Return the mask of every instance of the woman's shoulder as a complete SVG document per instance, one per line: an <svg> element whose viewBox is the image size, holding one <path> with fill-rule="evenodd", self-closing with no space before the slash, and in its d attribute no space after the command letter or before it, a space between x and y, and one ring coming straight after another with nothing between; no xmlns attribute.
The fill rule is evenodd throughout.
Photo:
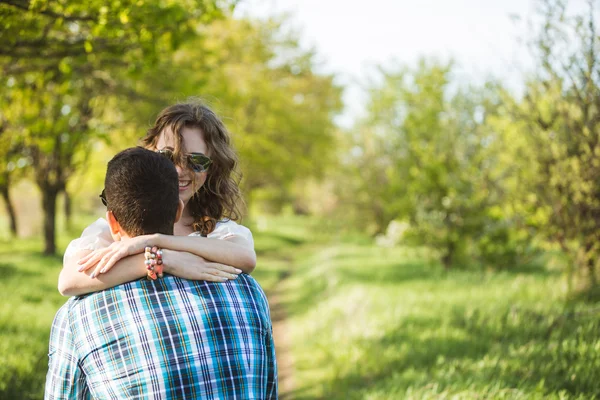
<svg viewBox="0 0 600 400"><path fill-rule="evenodd" d="M82 233L81 237L89 236L96 234L104 234L108 232L110 235L110 228L107 220L103 218L98 218L98 219L85 228Z"/></svg>
<svg viewBox="0 0 600 400"><path fill-rule="evenodd" d="M253 237L251 231L246 227L232 220L228 219L224 219L217 222L215 229L208 236L209 238L226 239L233 236L239 236L244 238L250 242L253 246Z"/></svg>
<svg viewBox="0 0 600 400"><path fill-rule="evenodd" d="M93 250L109 246L113 241L108 223L105 219L99 218L83 230L82 234L79 238L72 240L65 251L64 258L66 259L78 252L84 250Z"/></svg>

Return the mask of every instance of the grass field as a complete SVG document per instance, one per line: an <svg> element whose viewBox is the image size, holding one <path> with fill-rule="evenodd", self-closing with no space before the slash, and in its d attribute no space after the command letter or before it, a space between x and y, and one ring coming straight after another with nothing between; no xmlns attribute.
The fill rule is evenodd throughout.
<svg viewBox="0 0 600 400"><path fill-rule="evenodd" d="M516 268L512 272L490 273L463 271L444 273L439 265L429 258L426 249L375 247L367 238L332 235L317 221L292 217L255 221L255 235L259 264L255 275L267 291L277 294L285 313L290 345L289 352L294 362L294 386L285 398L371 399L600 399L600 304L567 301L564 279L559 273L542 267ZM50 325L55 312L65 300L55 289L62 258L40 256L41 243L37 240L4 240L0 241L0 289L4 299L0 314L0 399L38 399L42 397ZM63 248L74 233L59 237L59 248ZM91 221L83 217L78 226Z"/></svg>
<svg viewBox="0 0 600 400"><path fill-rule="evenodd" d="M338 238L328 243L318 224L312 228L292 218L284 223L271 223L265 231L282 243L277 248L281 257L290 260L291 269L277 289L283 296L292 343L295 389L285 397L303 399L589 399L600 397L600 304L568 301L565 280L558 271L546 269L543 265L515 268L508 272L454 271L446 274L438 263L429 259L427 249L401 248L378 248L363 238ZM257 249L262 245L263 235L258 235Z"/></svg>

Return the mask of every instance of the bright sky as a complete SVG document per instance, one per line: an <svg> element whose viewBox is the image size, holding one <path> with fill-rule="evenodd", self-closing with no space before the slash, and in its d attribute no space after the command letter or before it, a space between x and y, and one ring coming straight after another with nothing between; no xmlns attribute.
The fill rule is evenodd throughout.
<svg viewBox="0 0 600 400"><path fill-rule="evenodd" d="M458 64L456 74L459 81L480 82L490 75L502 79L508 87L518 88L524 73L531 64L525 46L518 44L518 38L527 36L526 20L534 15L535 0L291 0L241 0L236 11L237 15L265 16L284 13L291 14L291 24L300 29L304 46L315 46L324 70L338 74L341 83L347 87L344 98L346 105L346 110L338 122L343 125L349 125L355 116L361 114L364 97L359 84L372 74L375 65L381 64L388 65L395 63L413 65L420 56L437 57L443 61L452 57ZM586 0L571 0L571 4L579 9L586 7ZM517 15L521 17L520 23L510 16Z"/></svg>

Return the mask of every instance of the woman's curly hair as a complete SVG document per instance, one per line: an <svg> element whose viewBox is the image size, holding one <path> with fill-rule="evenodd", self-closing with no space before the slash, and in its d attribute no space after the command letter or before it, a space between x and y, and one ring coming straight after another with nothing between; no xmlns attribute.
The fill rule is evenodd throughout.
<svg viewBox="0 0 600 400"><path fill-rule="evenodd" d="M213 231L218 221L224 219L238 220L241 216L240 207L243 203L238 183L241 176L237 170L238 158L230 143L230 135L220 118L207 106L197 99L191 99L186 102L176 104L168 107L161 111L153 125L142 140L143 146L150 149L156 149L156 145L159 135L168 128L174 133L175 142L174 155L179 165L185 166L185 150L181 133L183 127L201 129L212 163L208 170L207 179L203 186L195 193L186 206L189 210L193 218L192 228L196 231L206 235Z"/></svg>

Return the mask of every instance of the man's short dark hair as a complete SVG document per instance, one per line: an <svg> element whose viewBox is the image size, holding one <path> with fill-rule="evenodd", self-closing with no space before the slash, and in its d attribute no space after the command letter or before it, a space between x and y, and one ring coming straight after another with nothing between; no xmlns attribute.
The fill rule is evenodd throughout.
<svg viewBox="0 0 600 400"><path fill-rule="evenodd" d="M176 216L179 198L178 189L178 174L173 163L162 155L140 147L126 149L119 153L108 163L105 181L105 193L108 210L112 211L115 217L123 229L131 236L155 233L172 234Z"/></svg>

